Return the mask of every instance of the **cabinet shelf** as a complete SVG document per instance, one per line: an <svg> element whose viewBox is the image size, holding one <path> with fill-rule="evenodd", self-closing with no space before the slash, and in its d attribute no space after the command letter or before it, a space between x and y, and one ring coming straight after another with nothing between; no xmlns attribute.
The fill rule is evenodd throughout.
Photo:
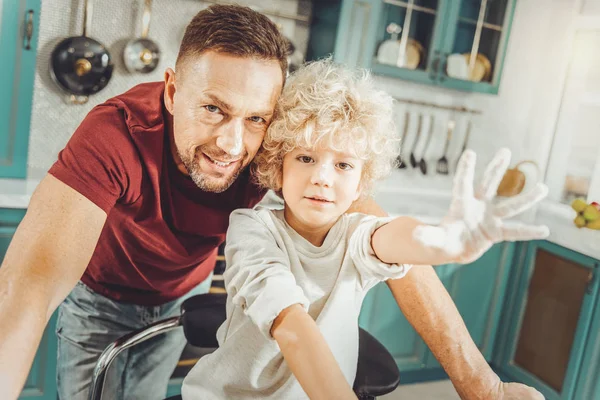
<svg viewBox="0 0 600 400"><path fill-rule="evenodd" d="M492 30L499 31L497 32L502 32L503 28L502 26L485 22L484 21L482 25L484 29L485 28ZM472 19L464 17L459 17L459 21L463 23L471 24L475 25L477 24L477 20Z"/></svg>
<svg viewBox="0 0 600 400"><path fill-rule="evenodd" d="M482 26L477 24L480 7L479 1L463 0L452 1L430 0L331 0L339 2L337 33L333 53L335 61L350 66L370 69L374 74L417 83L470 92L497 94L500 86L505 56L515 8L516 0L502 0L492 2ZM477 62L478 70L483 66L484 78L479 81L453 78L446 73L449 55L470 53L475 46L485 58ZM409 55L403 54L411 60L408 68L395 67L395 57L399 51L392 38L398 38L398 32L387 32L391 23L404 25L401 34L414 41ZM332 52L322 51L318 55L325 55ZM454 65L459 61L453 59Z"/></svg>

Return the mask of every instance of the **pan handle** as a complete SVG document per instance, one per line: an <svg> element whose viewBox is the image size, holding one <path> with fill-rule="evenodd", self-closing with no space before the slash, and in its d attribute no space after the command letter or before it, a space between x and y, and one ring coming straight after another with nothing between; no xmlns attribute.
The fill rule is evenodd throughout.
<svg viewBox="0 0 600 400"><path fill-rule="evenodd" d="M91 0L84 0L84 6L83 27L83 32L82 36L87 36L88 31L87 33L88 26L91 26L92 21L93 7L93 1Z"/></svg>
<svg viewBox="0 0 600 400"><path fill-rule="evenodd" d="M31 41L33 37L34 29L34 24L33 20L34 16L34 11L30 9L28 11L26 15L25 36L25 50L31 50Z"/></svg>
<svg viewBox="0 0 600 400"><path fill-rule="evenodd" d="M142 29L141 38L147 38L149 32L149 28L151 17L151 6L152 0L144 0L144 9L142 19Z"/></svg>
<svg viewBox="0 0 600 400"><path fill-rule="evenodd" d="M72 94L67 97L67 101L72 104L75 105L82 105L87 103L89 99L89 97L87 96L80 96Z"/></svg>

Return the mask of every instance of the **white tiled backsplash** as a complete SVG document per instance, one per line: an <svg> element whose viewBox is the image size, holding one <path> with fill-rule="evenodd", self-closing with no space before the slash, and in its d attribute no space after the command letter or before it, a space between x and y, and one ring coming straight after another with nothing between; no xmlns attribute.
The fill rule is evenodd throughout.
<svg viewBox="0 0 600 400"><path fill-rule="evenodd" d="M508 46L499 95L474 94L436 88L383 77L376 78L378 85L395 97L460 106L481 110L482 114L474 117L469 147L475 149L481 162L487 161L499 147L506 146L513 150L513 160L534 159L545 170L560 99L559 67L555 60L557 52L566 47L567 29L566 19L577 0L529 0L517 2L514 21ZM87 112L95 105L126 90L141 81L162 80L164 68L173 65L185 25L196 12L209 4L198 0L154 0L150 37L158 42L162 51L162 58L158 70L148 75L134 75L126 73L119 56L127 40L139 32L141 0L110 0L96 1L92 26L89 34L106 45L115 59L115 72L108 87L90 99L88 104L81 106L67 105L48 74L48 59L53 47L65 36L80 34L82 13L80 0L43 0L29 155L28 178L39 179L43 176ZM467 116L448 112L409 106L411 111L436 114L434 136L426 156L431 171L435 162L442 154L448 117L456 117L457 125L449 153L451 168L461 148ZM434 189L448 189L451 184L451 176L422 176L415 169L396 172L385 184ZM268 9L295 13L299 0L239 0L240 4L253 4ZM306 25L281 20L285 33L294 38L301 49L305 49L308 32ZM399 103L397 120L400 128L406 106ZM407 144L412 143L413 130L407 137Z"/></svg>

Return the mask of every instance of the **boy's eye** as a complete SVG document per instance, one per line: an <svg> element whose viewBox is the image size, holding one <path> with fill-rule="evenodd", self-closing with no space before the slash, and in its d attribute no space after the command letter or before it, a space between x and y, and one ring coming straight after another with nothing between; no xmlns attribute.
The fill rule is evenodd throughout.
<svg viewBox="0 0 600 400"><path fill-rule="evenodd" d="M297 157L298 160L303 163L309 163L313 161L311 157L303 155Z"/></svg>
<svg viewBox="0 0 600 400"><path fill-rule="evenodd" d="M353 166L351 164L343 162L339 163L338 164L338 168L340 168L342 170L349 170L353 169Z"/></svg>
<svg viewBox="0 0 600 400"><path fill-rule="evenodd" d="M209 112L212 113L216 113L220 111L220 110L217 106L211 105L207 105L203 107Z"/></svg>

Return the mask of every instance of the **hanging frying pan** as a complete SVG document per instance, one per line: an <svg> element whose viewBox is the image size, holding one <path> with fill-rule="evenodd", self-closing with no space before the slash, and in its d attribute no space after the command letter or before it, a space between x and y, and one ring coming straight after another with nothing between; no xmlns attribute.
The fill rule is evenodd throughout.
<svg viewBox="0 0 600 400"><path fill-rule="evenodd" d="M107 85L112 75L113 65L109 52L101 43L87 36L87 30L91 23L93 7L92 0L84 0L83 32L82 36L72 36L61 41L53 50L51 56L50 68L52 78L62 89L71 94L71 102L81 104L87 102L87 96L97 93ZM84 100L78 100L77 96L82 96Z"/></svg>
<svg viewBox="0 0 600 400"><path fill-rule="evenodd" d="M153 41L147 38L149 31L149 27L151 16L151 0L144 0L144 10L142 20L142 32L140 37L129 41L125 47L123 55L124 63L127 70L131 72L149 73L156 69L160 58L160 51L158 45Z"/></svg>

